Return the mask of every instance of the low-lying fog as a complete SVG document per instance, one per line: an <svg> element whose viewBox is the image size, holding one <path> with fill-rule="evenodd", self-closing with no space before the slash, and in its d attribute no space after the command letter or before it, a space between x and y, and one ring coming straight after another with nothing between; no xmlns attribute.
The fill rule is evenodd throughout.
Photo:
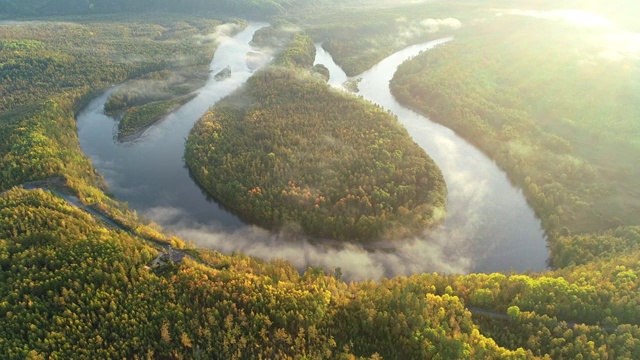
<svg viewBox="0 0 640 360"><path fill-rule="evenodd" d="M184 141L195 121L216 101L244 83L258 62L264 63L268 56L255 56L261 52L248 46L254 31L266 25L251 23L248 28L232 38L221 35L220 44L211 65L212 75L197 97L147 131L138 140L128 143L119 143L113 136L116 122L101 111L109 94L98 96L78 116L78 132L83 149L106 179L116 197L177 235L197 245L227 253L238 251L265 259L278 258L286 259L302 270L308 266L319 266L331 271L339 267L345 279L371 279L424 272L465 273L475 271L540 270L545 267L546 247L543 231L521 193L509 183L504 173L482 154L447 129L433 123L396 103L388 90L388 82L399 63L425 49L450 39L412 47L397 53L361 76L361 95L394 112L417 142L432 156L443 172L448 188L448 213L446 222L432 233L419 237L372 244L366 249L354 244L331 246L298 238L294 239L288 234L274 234L254 226L246 225L207 198L190 178L183 159ZM332 71L332 82L347 78L320 47L317 59ZM213 75L227 66L232 68L232 77L219 82L212 79ZM248 53L251 67L247 66Z"/></svg>

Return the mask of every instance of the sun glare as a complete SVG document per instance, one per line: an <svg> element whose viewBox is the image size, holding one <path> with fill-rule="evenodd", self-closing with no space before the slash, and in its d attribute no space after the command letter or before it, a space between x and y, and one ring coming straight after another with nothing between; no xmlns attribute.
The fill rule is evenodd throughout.
<svg viewBox="0 0 640 360"><path fill-rule="evenodd" d="M611 60L618 60L632 58L640 58L640 33L622 31L615 26L613 22L603 17L593 13L579 10L557 10L543 11L519 9L501 9L496 11L496 16L511 15L527 16L536 18L563 21L582 27L595 28L599 28L603 30L601 37L598 38L603 50L597 54L599 57Z"/></svg>
<svg viewBox="0 0 640 360"><path fill-rule="evenodd" d="M626 32L610 34L604 36L604 41L606 44L607 51L600 54L603 57L615 60L631 57L632 58L640 58L640 33Z"/></svg>
<svg viewBox="0 0 640 360"><path fill-rule="evenodd" d="M592 27L608 27L613 24L607 19L592 13L578 10L562 10L542 11L528 10L512 9L499 12L497 15L501 15L506 14L528 16L546 19L567 21L568 22L579 26Z"/></svg>

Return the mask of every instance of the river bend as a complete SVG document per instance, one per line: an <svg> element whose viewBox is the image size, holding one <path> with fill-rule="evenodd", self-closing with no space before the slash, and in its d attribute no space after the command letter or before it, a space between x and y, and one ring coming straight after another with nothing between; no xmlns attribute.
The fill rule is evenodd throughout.
<svg viewBox="0 0 640 360"><path fill-rule="evenodd" d="M257 51L249 45L254 32L268 24L251 22L246 29L235 36L222 38L210 65L211 76L195 98L147 130L136 140L122 143L117 140L117 122L103 113L103 106L112 90L107 91L91 101L78 115L78 133L82 149L92 160L95 167L103 174L115 196L143 215L198 246L210 248L227 253L237 251L267 259L284 257L300 269L310 266L320 266L330 270L340 267L345 278L354 280L387 277L423 272L478 272L540 270L544 268L547 255L545 237L539 221L528 206L520 190L512 186L504 173L489 159L451 131L404 107L395 101L387 85L399 63L450 38L409 47L394 54L358 77L362 78L360 95L392 111L407 129L417 143L425 149L441 168L448 187L448 216L443 225L431 233L420 237L375 244L374 250L350 244L337 247L307 242L291 242L277 234L243 223L207 197L190 177L183 160L184 142L194 124L210 106L242 85L251 75L255 66L266 63L269 56L255 57ZM318 45L316 62L326 65L331 71L330 83L338 87L348 77ZM217 82L212 76L227 66L231 66L231 77ZM251 55L251 69L247 65L247 54Z"/></svg>

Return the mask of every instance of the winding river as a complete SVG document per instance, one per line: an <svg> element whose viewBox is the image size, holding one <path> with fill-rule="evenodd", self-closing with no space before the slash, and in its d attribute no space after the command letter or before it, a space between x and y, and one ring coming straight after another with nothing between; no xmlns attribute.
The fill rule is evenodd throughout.
<svg viewBox="0 0 640 360"><path fill-rule="evenodd" d="M123 143L116 141L117 122L103 113L103 106L111 91L106 92L91 101L78 115L78 132L82 148L105 178L115 196L143 215L198 246L210 248L227 253L237 251L267 259L285 258L301 269L310 266L320 266L330 270L340 267L345 278L354 280L379 278L423 272L478 272L544 270L547 256L545 236L539 221L527 204L521 192L510 184L505 174L489 159L451 131L404 107L395 101L388 88L388 83L399 64L406 59L451 39L443 39L410 47L396 53L361 75L360 95L395 113L417 143L427 151L441 168L448 187L448 216L443 225L433 232L420 237L375 244L374 250L350 244L337 247L303 241L292 242L277 234L244 223L209 199L191 179L183 161L184 141L195 122L210 106L245 82L253 71L247 67L247 54L256 51L249 44L254 32L268 24L251 22L246 29L235 36L222 39L210 66L212 75L196 97L178 110L147 130L134 141ZM348 78L323 49L318 45L316 62L326 65L331 71L330 83L338 87ZM212 76L229 65L233 71L231 77L219 82ZM268 62L268 56L263 56L260 65Z"/></svg>

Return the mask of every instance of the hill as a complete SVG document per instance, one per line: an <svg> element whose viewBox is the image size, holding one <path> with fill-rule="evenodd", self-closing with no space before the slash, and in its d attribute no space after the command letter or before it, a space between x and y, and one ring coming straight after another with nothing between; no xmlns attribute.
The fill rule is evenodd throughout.
<svg viewBox="0 0 640 360"><path fill-rule="evenodd" d="M41 1L29 0L25 1L4 0L0 2L0 12L8 16L41 16L103 14L130 13L148 13L167 12L194 13L198 12L223 13L229 15L242 15L246 16L257 15L263 16L276 14L283 11L282 3L289 3L285 0L191 0L178 2L165 0L155 0L133 1L120 0L86 1L71 0Z"/></svg>

